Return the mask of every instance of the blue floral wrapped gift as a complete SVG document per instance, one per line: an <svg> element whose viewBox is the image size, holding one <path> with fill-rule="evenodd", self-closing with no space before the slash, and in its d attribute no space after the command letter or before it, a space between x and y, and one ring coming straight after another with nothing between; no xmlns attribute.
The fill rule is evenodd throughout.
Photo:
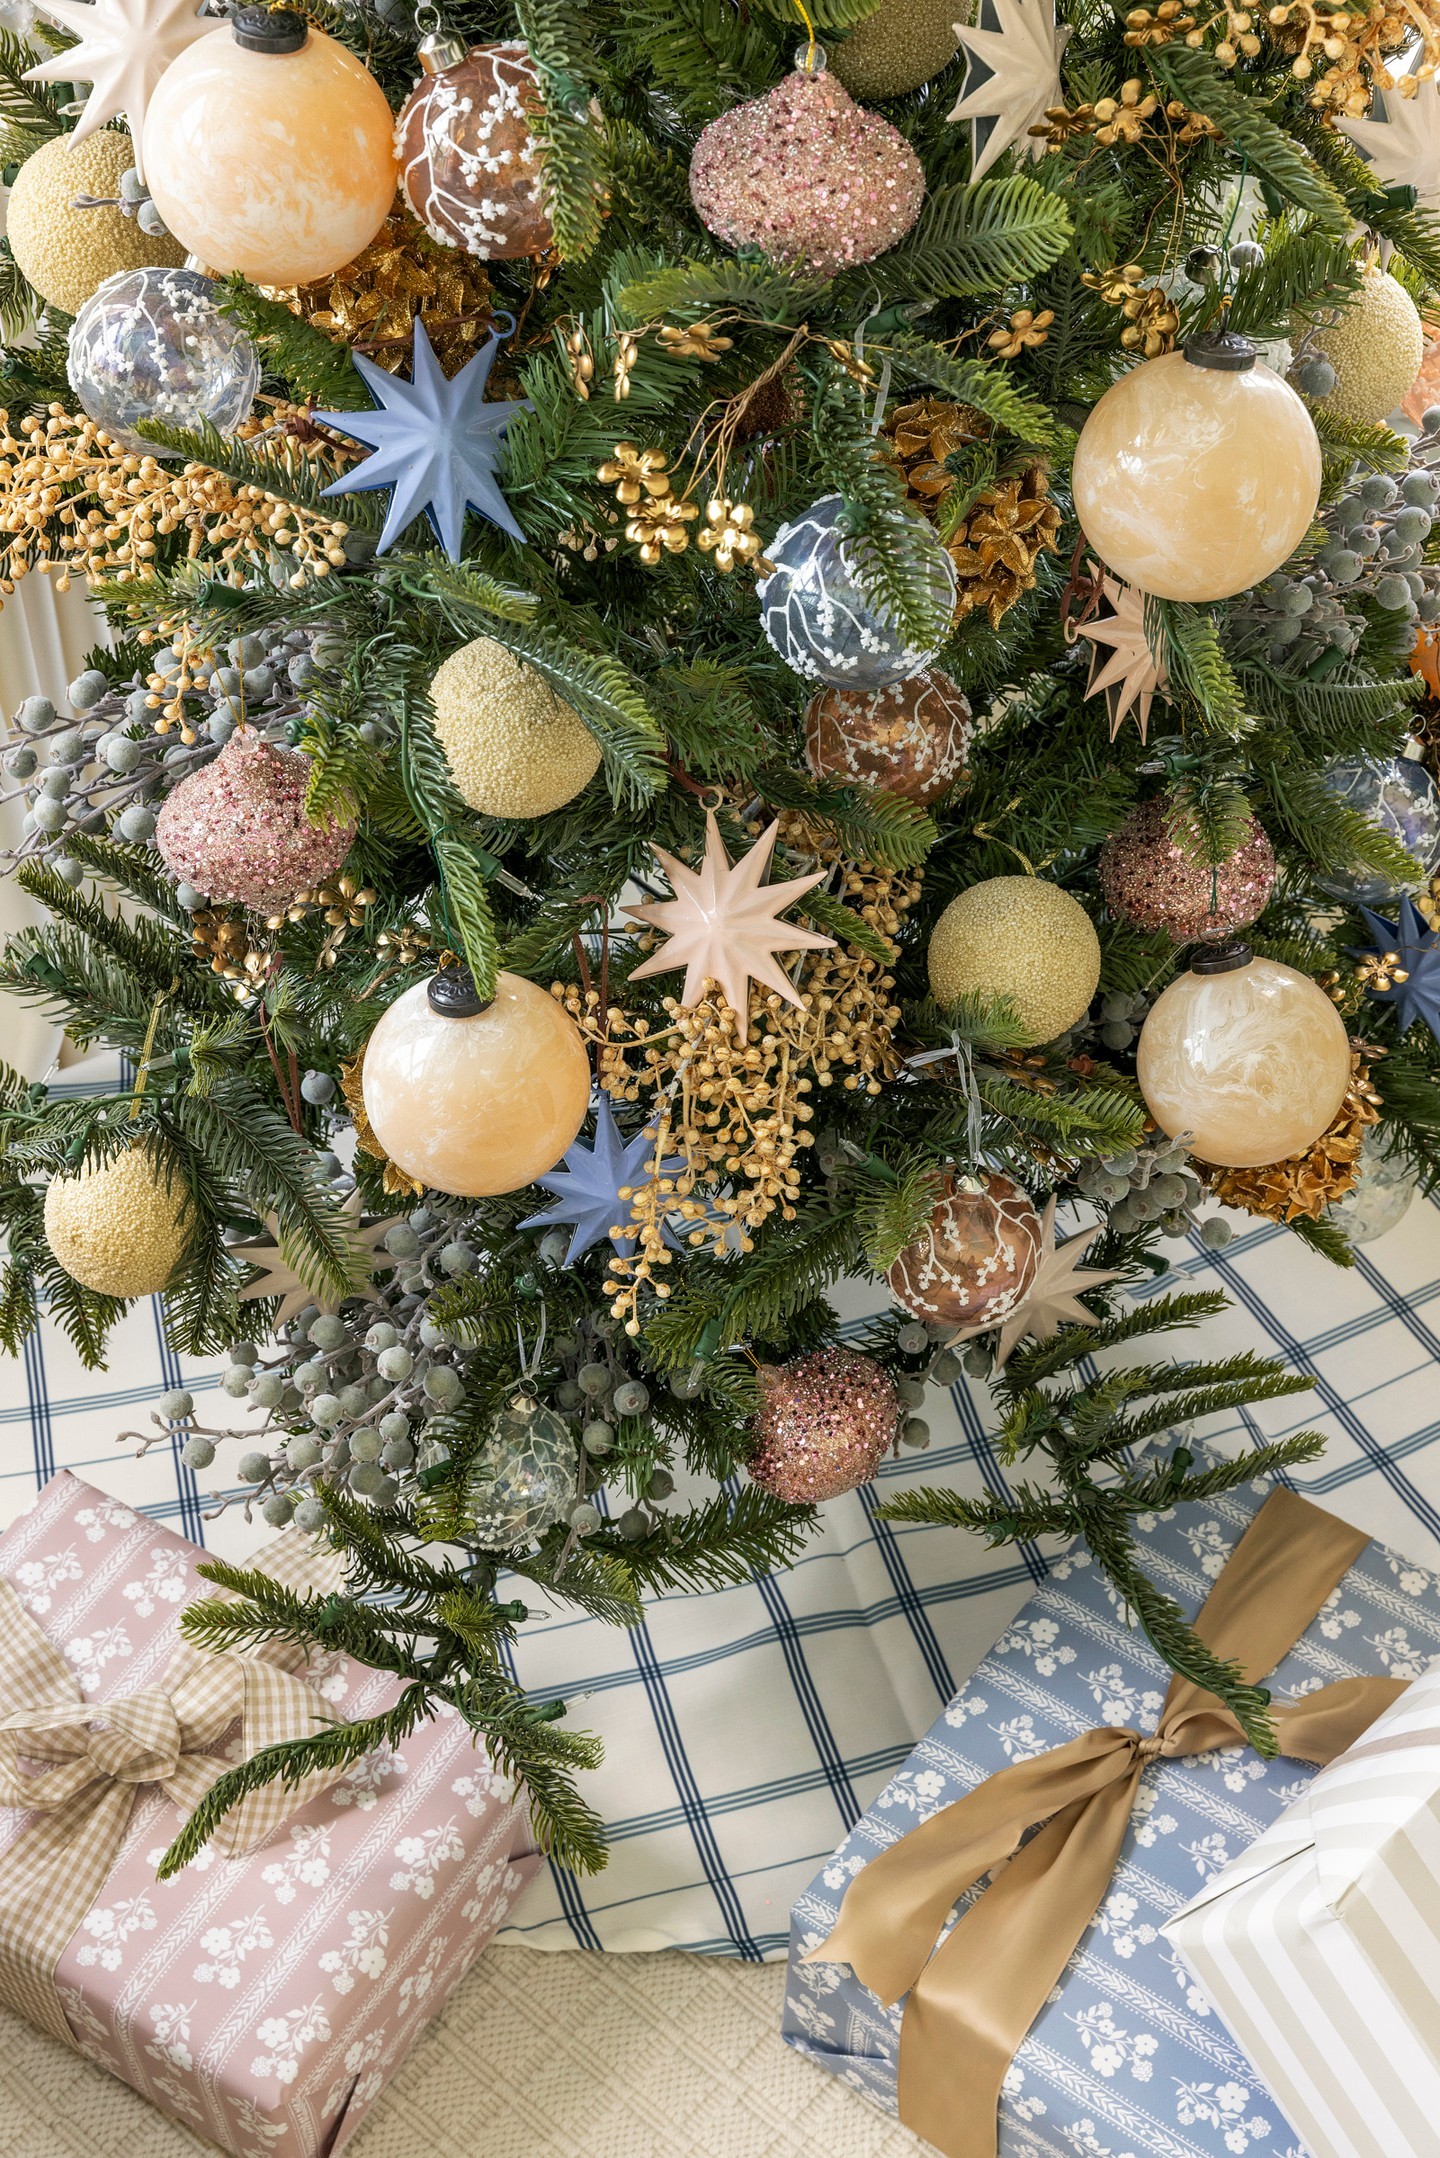
<svg viewBox="0 0 1440 2158"><path fill-rule="evenodd" d="M1318 1762L1350 1743L1398 1689L1440 1653L1440 1582L1294 1495L1257 1486L1141 1521L1146 1572L1196 1620L1206 1644L1270 1688L1284 1756L1262 1760L1208 1694L1171 1676L1082 1546L1053 1565L1045 1582L793 1908L785 2039L957 2158L1201 2158L1306 2158L1302 2144L1159 1930L1208 1877L1246 1848L1300 1794Z"/></svg>

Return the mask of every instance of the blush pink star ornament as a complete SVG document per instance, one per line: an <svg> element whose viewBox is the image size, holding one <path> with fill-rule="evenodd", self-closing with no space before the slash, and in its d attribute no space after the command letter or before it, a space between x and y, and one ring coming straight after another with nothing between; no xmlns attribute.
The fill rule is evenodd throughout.
<svg viewBox="0 0 1440 2158"><path fill-rule="evenodd" d="M1056 1199L1049 1198L1042 1220L1040 1257L1028 1292L1001 1326L995 1356L996 1369L1002 1368L1019 1341L1027 1335L1042 1343L1053 1338L1065 1323L1095 1324L1097 1316L1080 1298L1079 1292L1119 1278L1119 1270L1085 1269L1079 1264L1102 1228L1100 1224L1057 1245L1055 1238Z"/></svg>
<svg viewBox="0 0 1440 2158"><path fill-rule="evenodd" d="M731 865L713 813L707 812L705 855L698 872L657 846L652 849L670 880L675 897L624 910L631 917L666 933L668 941L633 970L632 979L686 969L681 1002L687 1009L702 1000L707 980L714 982L738 1017L740 1041L747 1039L749 984L752 979L798 1006L803 1001L773 955L834 947L833 938L778 920L782 910L822 881L824 871L772 885L762 883L777 838L778 824L772 824L738 863Z"/></svg>
<svg viewBox="0 0 1440 2158"><path fill-rule="evenodd" d="M24 80L40 82L90 82L91 90L72 139L80 141L112 120L122 117L132 136L136 169L143 175L141 144L147 107L161 77L175 59L197 40L228 27L225 18L198 14L202 0L92 0L37 0L40 13L75 35L79 42L27 72Z"/></svg>
<svg viewBox="0 0 1440 2158"><path fill-rule="evenodd" d="M1155 696L1167 697L1169 688L1167 671L1151 650L1144 621L1145 594L1136 587L1104 574L1103 595L1111 614L1075 626L1075 634L1091 640L1092 664L1086 697L1105 693L1110 717L1110 739L1114 741L1126 716L1133 711L1142 744L1147 742L1149 719ZM1093 575L1100 574L1096 564L1089 565ZM1109 647L1107 656L1100 647Z"/></svg>

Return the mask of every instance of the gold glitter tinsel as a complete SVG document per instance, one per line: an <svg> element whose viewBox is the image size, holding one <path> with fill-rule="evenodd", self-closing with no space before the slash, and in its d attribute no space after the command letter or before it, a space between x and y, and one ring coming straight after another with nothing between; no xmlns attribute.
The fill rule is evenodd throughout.
<svg viewBox="0 0 1440 2158"><path fill-rule="evenodd" d="M650 1101L656 1140L645 1183L626 1193L634 1255L611 1258L609 1286L614 1314L633 1328L642 1286L663 1299L669 1292L662 1273L673 1262L662 1232L668 1218L693 1246L724 1250L733 1231L743 1252L752 1249L754 1232L775 1212L793 1220L801 1192L800 1151L811 1144L812 1096L834 1085L874 1094L900 1067L892 1036L900 1017L891 969L901 922L918 895L920 878L861 863L845 867L839 896L883 941L893 958L886 963L847 944L806 955L795 978L801 1007L752 984L746 1040L741 1041L739 1018L712 984L695 1007L664 999L665 1023L656 1026L614 1004L604 1010L598 990L557 983L552 989L593 1047L601 1086L615 1101ZM781 838L800 861L824 861L824 834L788 811L781 816ZM679 1154L685 1167L672 1177L659 1178L656 1164Z"/></svg>
<svg viewBox="0 0 1440 2158"><path fill-rule="evenodd" d="M1049 499L1046 466L1036 462L1011 475L999 474L976 491L959 494L957 476L947 468L947 459L966 446L985 443L990 433L989 423L970 407L928 397L901 406L892 414L886 430L911 492L937 525L957 574L956 620L983 609L994 628L1035 581L1040 554L1058 552L1060 511Z"/></svg>
<svg viewBox="0 0 1440 2158"><path fill-rule="evenodd" d="M248 566L283 552L296 567L288 582L295 588L343 563L347 524L311 512L257 486L240 486L198 462L182 466L126 450L92 422L55 403L42 416L30 415L15 421L0 411L0 594L9 594L29 570L56 571L58 588L66 591L73 571L93 581L129 582L152 573L168 539L183 534L185 555L229 569L232 582L243 581ZM264 444L269 455L299 469L327 445L281 433ZM237 431L242 438L260 433L265 423L254 418Z"/></svg>
<svg viewBox="0 0 1440 2158"><path fill-rule="evenodd" d="M383 1164L382 1187L387 1194L420 1196L425 1188L422 1183L410 1177L393 1162L376 1138L364 1106L363 1093L364 1046L353 1057L341 1060L339 1066L341 1092L355 1130L357 1149L372 1160Z"/></svg>
<svg viewBox="0 0 1440 2158"><path fill-rule="evenodd" d="M1368 1076L1377 1052L1368 1046L1352 1044L1350 1085L1334 1120L1305 1153L1275 1163L1253 1168L1214 1168L1197 1161L1194 1165L1221 1202L1284 1224L1300 1219L1318 1220L1329 1206L1346 1196L1357 1182L1359 1157L1366 1131L1378 1122L1381 1097Z"/></svg>
<svg viewBox="0 0 1440 2158"><path fill-rule="evenodd" d="M350 263L327 278L279 294L294 312L335 342L356 349L391 373L410 366L415 318L422 320L444 374L451 377L479 348L492 322L491 288L484 265L477 258L435 242L413 216L398 203L374 240Z"/></svg>

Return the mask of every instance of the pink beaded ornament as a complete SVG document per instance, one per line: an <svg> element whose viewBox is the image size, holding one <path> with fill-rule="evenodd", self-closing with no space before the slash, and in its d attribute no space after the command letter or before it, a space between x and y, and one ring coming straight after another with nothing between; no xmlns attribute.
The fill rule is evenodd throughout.
<svg viewBox="0 0 1440 2158"><path fill-rule="evenodd" d="M759 1376L762 1400L754 1425L759 1445L748 1466L752 1479L773 1495L792 1504L813 1504L842 1494L871 1479L897 1434L901 1403L891 1374L871 1357L844 1347L832 1347L809 1353L782 1367L762 1367Z"/></svg>
<svg viewBox="0 0 1440 2158"><path fill-rule="evenodd" d="M709 230L729 245L755 244L773 261L829 277L846 268L872 260L894 246L914 225L925 195L920 160L897 130L877 115L857 106L837 79L823 70L823 54L811 47L808 60L766 95L732 108L704 128L693 153L689 180L695 208Z"/></svg>
<svg viewBox="0 0 1440 2158"><path fill-rule="evenodd" d="M1275 880L1275 857L1268 838L1254 817L1248 819L1245 839L1224 862L1212 867L1200 858L1164 796L1157 796L1138 805L1105 843L1099 861L1099 884L1110 912L1142 931L1165 931L1177 942L1223 937L1255 921L1268 902Z"/></svg>
<svg viewBox="0 0 1440 2158"><path fill-rule="evenodd" d="M157 821L154 841L171 875L216 901L268 913L288 905L302 892L315 889L342 866L358 829L353 822L315 825L305 815L305 798L311 763L302 753L267 743L252 727L238 728L214 760L180 784L165 802Z"/></svg>

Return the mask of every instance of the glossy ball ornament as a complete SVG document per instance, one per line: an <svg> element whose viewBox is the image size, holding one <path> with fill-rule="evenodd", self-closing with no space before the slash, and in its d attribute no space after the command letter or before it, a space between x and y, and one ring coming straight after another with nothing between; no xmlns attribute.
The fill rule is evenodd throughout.
<svg viewBox="0 0 1440 2158"><path fill-rule="evenodd" d="M1314 878L1317 885L1331 897L1349 905L1377 906L1394 898L1398 890L1421 885L1440 865L1440 793L1426 768L1417 760L1404 757L1374 758L1361 755L1334 761L1321 776L1326 791L1390 835L1417 861L1417 872L1407 887L1398 887L1391 878L1360 867L1337 866Z"/></svg>
<svg viewBox="0 0 1440 2158"><path fill-rule="evenodd" d="M492 1003L482 1004L462 969L452 969L410 988L385 1012L366 1043L362 1083L364 1108L376 1140L397 1168L426 1187L464 1197L490 1196L517 1190L555 1167L580 1130L590 1099L590 1064L581 1036L563 1008L535 983L501 971Z"/></svg>
<svg viewBox="0 0 1440 2158"><path fill-rule="evenodd" d="M763 1488L788 1503L812 1504L831 1499L870 1481L896 1437L900 1414L899 1396L892 1375L871 1357L845 1347L829 1347L803 1356L782 1367L762 1367L759 1374L761 1404L753 1427L758 1444L749 1464L749 1475Z"/></svg>
<svg viewBox="0 0 1440 2158"><path fill-rule="evenodd" d="M542 156L532 133L532 120L542 107L538 79L524 42L512 41L470 49L456 38L433 36L422 40L418 50L423 76L400 113L395 129L401 188L411 210L435 240L487 261L543 255L554 237L545 205Z"/></svg>
<svg viewBox="0 0 1440 2158"><path fill-rule="evenodd" d="M1351 1081L1351 1055L1345 1026L1334 1005L1311 978L1268 958L1251 957L1243 944L1204 953L1160 995L1144 1022L1137 1050L1137 1075L1146 1106L1162 1130L1175 1139L1184 1135L1193 1155L1221 1167L1254 1167L1284 1160L1307 1150L1332 1123Z"/></svg>
<svg viewBox="0 0 1440 2158"><path fill-rule="evenodd" d="M183 1178L176 1169L167 1182L166 1163L152 1144L139 1143L108 1162L54 1177L45 1191L44 1220L46 1240L57 1263L74 1281L99 1294L128 1299L154 1294L166 1287L186 1252L192 1228Z"/></svg>
<svg viewBox="0 0 1440 2158"><path fill-rule="evenodd" d="M1026 1193L1009 1178L993 1171L949 1190L937 1203L924 1233L897 1256L886 1276L892 1294L901 1306L926 1323L977 1332L1002 1322L1021 1304L1034 1279L1044 1244L1041 1219Z"/></svg>
<svg viewBox="0 0 1440 2158"><path fill-rule="evenodd" d="M1418 1187L1418 1175L1398 1154L1386 1152L1383 1137L1373 1128L1365 1134L1357 1164L1357 1181L1347 1195L1328 1208L1325 1216L1352 1245L1363 1245L1377 1240L1399 1224L1410 1208Z"/></svg>
<svg viewBox="0 0 1440 2158"><path fill-rule="evenodd" d="M1340 310L1336 323L1313 332L1308 349L1331 364L1337 377L1334 388L1318 402L1319 409L1347 421L1364 424L1382 423L1397 409L1415 384L1425 353L1425 332L1416 304L1404 287L1390 274L1371 264L1364 269L1359 294Z"/></svg>
<svg viewBox="0 0 1440 2158"><path fill-rule="evenodd" d="M974 0L883 0L828 54L827 65L854 97L881 100L906 95L928 82L955 59L958 48L955 23L969 21Z"/></svg>
<svg viewBox="0 0 1440 2158"><path fill-rule="evenodd" d="M701 132L692 157L689 185L696 210L706 227L729 246L756 245L771 261L825 278L873 259L895 245L915 224L925 192L923 168L907 142L888 122L856 105L841 83L821 66L793 71L768 93L724 112Z"/></svg>
<svg viewBox="0 0 1440 2158"><path fill-rule="evenodd" d="M145 266L181 267L186 249L172 235L151 236L117 207L81 211L73 205L83 195L111 201L118 197L121 174L134 165L135 147L128 134L108 128L77 143L71 134L57 134L31 153L20 166L8 198L5 232L17 266L45 302L74 316L107 279L122 271Z"/></svg>
<svg viewBox="0 0 1440 2158"><path fill-rule="evenodd" d="M1086 1011L1098 986L1101 954L1095 930L1083 907L1067 892L1043 879L1017 875L992 878L967 888L950 901L932 931L927 957L931 988L938 1002L950 1005L966 994L1009 999L1023 1027L1026 1046L1051 1041L1075 1024Z"/></svg>
<svg viewBox="0 0 1440 2158"><path fill-rule="evenodd" d="M354 821L317 825L308 819L304 804L312 765L302 753L266 742L252 727L240 727L230 736L216 757L177 787L160 809L153 840L173 878L214 900L270 914L291 904L299 893L319 887L342 866L357 833Z"/></svg>
<svg viewBox="0 0 1440 2158"><path fill-rule="evenodd" d="M1313 422L1300 397L1239 338L1218 337L1134 366L1108 389L1088 416L1075 451L1072 475L1074 506L1089 542L1113 572L1145 593L1201 604L1246 590L1285 562L1304 537L1317 508L1322 458ZM1215 363L1249 355L1242 367Z"/></svg>
<svg viewBox="0 0 1440 2158"><path fill-rule="evenodd" d="M921 560L936 627L933 642L924 651L911 647L887 610L867 597L854 544L841 530L842 497L831 495L820 498L803 517L782 526L765 550L772 569L758 586L762 629L771 646L798 675L830 685L864 691L878 690L920 673L936 654L948 631L955 604L956 578L953 564L933 527L917 522L913 541Z"/></svg>
<svg viewBox="0 0 1440 2158"><path fill-rule="evenodd" d="M457 787L468 805L489 816L515 819L546 815L574 798L592 779L601 762L601 748L578 714L558 696L547 680L492 639L480 637L456 651L441 666L430 685L435 727Z"/></svg>
<svg viewBox="0 0 1440 2158"><path fill-rule="evenodd" d="M930 669L884 688L867 692L830 686L817 691L805 713L805 748L808 767L817 779L879 788L924 805L944 795L963 773L972 731L970 705L955 683L939 669Z"/></svg>
<svg viewBox="0 0 1440 2158"><path fill-rule="evenodd" d="M195 429L207 423L228 436L248 417L262 376L259 356L248 334L216 306L214 282L188 269L142 268L111 276L82 307L68 335L68 377L84 411L125 447L154 456L174 455L134 432L137 421L154 421L176 429Z"/></svg>
<svg viewBox="0 0 1440 2158"><path fill-rule="evenodd" d="M576 1431L555 1412L526 1395L516 1395L501 1411L472 1469L467 1488L468 1509L474 1524L473 1539L487 1549L504 1549L537 1541L546 1531L565 1519L578 1493Z"/></svg>
<svg viewBox="0 0 1440 2158"><path fill-rule="evenodd" d="M312 281L348 265L375 236L391 208L397 184L392 117L380 85L345 47L285 8L242 7L231 19L231 34L203 37L178 57L162 76L148 107L143 140L146 175L153 199L171 233L217 275L238 271L257 285L284 288Z"/></svg>
<svg viewBox="0 0 1440 2158"><path fill-rule="evenodd" d="M1108 909L1118 918L1145 932L1165 932L1178 942L1218 938L1252 923L1266 906L1275 880L1275 856L1268 838L1254 818L1249 818L1246 838L1225 862L1213 867L1197 857L1191 838L1175 823L1173 809L1162 795L1139 804L1105 843L1099 861L1099 884Z"/></svg>

